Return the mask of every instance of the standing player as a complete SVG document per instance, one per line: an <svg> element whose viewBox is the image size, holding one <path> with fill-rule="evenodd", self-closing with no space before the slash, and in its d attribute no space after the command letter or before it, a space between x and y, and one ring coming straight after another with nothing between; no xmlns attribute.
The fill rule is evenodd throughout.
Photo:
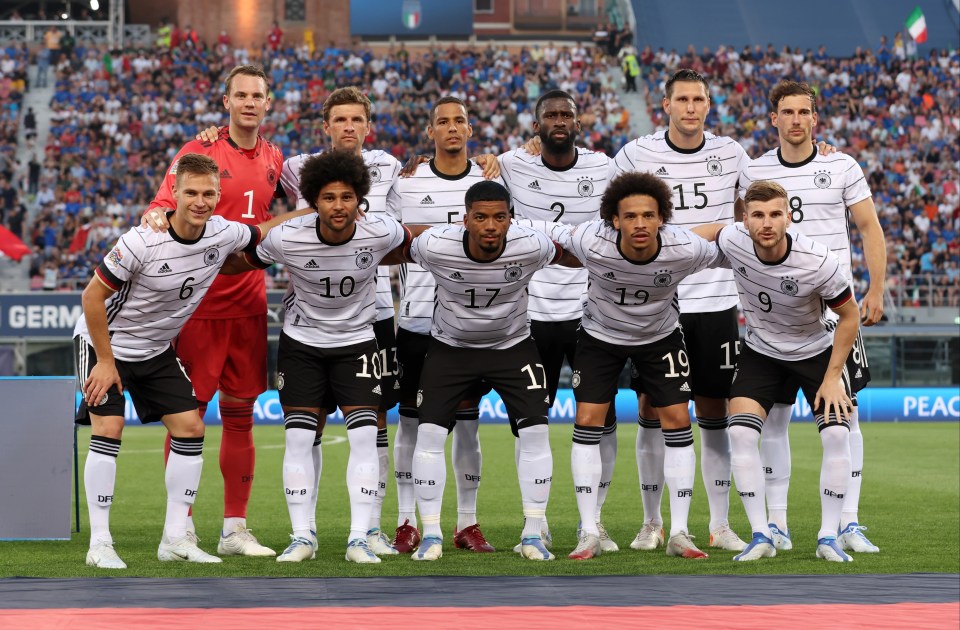
<svg viewBox="0 0 960 630"><path fill-rule="evenodd" d="M643 171L654 173L665 181L673 193L673 225L689 227L712 222L733 223L737 198L736 185L749 159L740 144L728 137L719 137L704 131L704 122L710 107L709 88L705 79L693 70L681 69L667 81L662 105L669 118L669 129L629 142L614 158L619 172ZM736 287L730 269L709 269L687 278L679 288L682 329L690 359L690 387L700 430L702 474L710 510L710 546L739 552L746 545L729 526L730 454L727 432L727 400L735 368L739 342ZM664 443L660 422L652 418L648 406L642 405L637 442L637 455L644 511L644 524L631 546L636 549L655 549L663 540L660 506L663 484Z"/></svg>
<svg viewBox="0 0 960 630"><path fill-rule="evenodd" d="M218 550L220 555L275 556L274 551L259 544L246 525L246 512L254 476L255 454L252 434L254 401L266 388L266 294L262 270L217 278L207 298L184 327L174 345L197 391L201 417L216 392L220 389L219 404L223 426L220 454L220 466L224 481L224 520ZM226 77L223 103L229 115L229 125L213 143L191 141L180 150L151 205L150 210L175 207L171 185L176 175L179 156L191 152L207 155L219 164L222 196L216 212L231 220L254 225L268 219L283 160L280 150L259 135L259 127L271 105L266 74L256 66L237 66Z"/></svg>
<svg viewBox="0 0 960 630"><path fill-rule="evenodd" d="M391 154L381 150L364 150L361 145L372 128L370 99L356 87L345 87L333 91L323 104L323 127L330 140L333 149L349 151L361 157L367 166L371 180L370 192L360 201L360 209L373 219L382 215L387 211L387 203L397 203L396 195L387 195L398 179L401 165ZM389 465L386 412L398 402L399 388L394 309L389 267L379 265L377 272L376 308L377 319L373 326L380 354L381 376L381 403L377 420L377 446L379 466L379 489L376 497L367 538L370 549L378 555L390 555L398 553L380 527L381 510L386 490ZM311 206L300 193L300 169L309 155L301 154L285 160L281 174L281 182L288 197L297 199L297 209ZM322 413L313 450L315 478L318 484L322 465L322 454L320 442L325 417ZM312 484L312 502L311 521L314 531L317 496L317 484Z"/></svg>
<svg viewBox="0 0 960 630"><path fill-rule="evenodd" d="M343 412L351 451L347 464L347 485L351 508L351 522L345 559L360 563L380 563L380 559L369 549L367 541L371 513L378 490L377 410L381 403L381 358L374 332L377 264L392 251L409 245L409 230L388 216L356 221L359 204L371 188L367 163L353 151L332 150L306 160L299 171L301 195L318 212L292 221L270 235L245 262L261 269L282 262L290 274L292 291L288 298L278 357L278 389L284 413L286 444L283 468L284 489L293 530L291 543L276 561L295 562L314 558L317 546L316 533L311 529L312 493L316 485L313 448L321 411L328 389Z"/></svg>
<svg viewBox="0 0 960 630"><path fill-rule="evenodd" d="M201 474L204 426L191 383L170 344L213 283L227 256L241 249L254 247L273 222L256 227L228 221L212 214L219 198L219 165L206 156L190 154L181 156L172 192L177 209L169 215L169 231L159 234L141 226L125 233L105 258L83 293L83 314L74 328L77 371L84 397L78 412L78 422L93 425L84 478L91 528L91 544L85 563L101 568L122 569L127 567L114 550L108 523L124 420L124 388L128 389L142 423L162 421L171 435L171 450L166 470L167 512L158 557L159 561L222 562L198 548L196 538L187 534L188 512L195 499Z"/></svg>
<svg viewBox="0 0 960 630"><path fill-rule="evenodd" d="M543 561L555 558L542 543L541 531L552 478L552 459L547 426L548 396L545 376L527 318L527 286L534 272L560 260L563 251L540 231L511 224L509 192L499 183L483 181L470 187L463 198L466 209L463 225L434 227L413 240L409 256L436 279L435 311L417 398L420 421L413 461L414 485L424 536L413 560L434 561L442 556L441 504L446 480L445 443L457 404L484 382L495 388L503 399L520 441L518 472L524 517L520 551L524 558Z"/></svg>
<svg viewBox="0 0 960 630"><path fill-rule="evenodd" d="M786 230L791 222L787 191L776 182L756 181L746 189L744 226L705 226L697 231L712 233L729 264L736 270L735 276L746 320L745 347L740 357L732 391L730 433L733 452L733 473L754 534L751 543L733 560L750 561L776 555L773 532L766 519L764 479L758 442L766 415L787 383L799 384L814 413L824 451L820 475L821 518L816 557L835 562L853 561L839 546L836 536L850 476L850 454L848 416L852 406L849 377L845 365L858 333L858 313L848 276L840 260L826 245ZM827 328L823 313L827 306L839 316L835 329Z"/></svg>
<svg viewBox="0 0 960 630"><path fill-rule="evenodd" d="M577 225L597 218L600 200L612 175L612 161L604 154L577 147L575 143L581 131L576 102L568 92L553 90L542 95L536 104L534 130L541 143L538 155L532 155L522 148L500 155L501 174L511 193L514 213L517 218ZM532 334L545 369L551 406L555 399L564 357L572 368L587 276L586 271L554 265L537 272L529 285L529 312ZM612 479L617 450L616 415L612 404L600 444L602 468L597 503L596 521L603 552L617 551L618 547L601 523L601 510ZM543 541L549 546L550 536L544 519Z"/></svg>
<svg viewBox="0 0 960 630"><path fill-rule="evenodd" d="M393 544L400 553L409 553L419 545L420 534L416 527L414 495L413 458L419 416L416 404L435 308L436 283L430 273L413 263L401 267L403 287L397 336L398 359L400 366L400 415L394 450L394 461L399 511L397 532ZM460 99L448 96L438 100L432 108L427 133L435 145L435 157L428 162L420 164L410 178L401 178L394 189L399 197L399 220L407 224L438 226L462 222L464 214L464 194L474 184L484 180L483 169L467 159L466 143L472 132L465 103ZM463 400L454 413L455 424L445 419L445 427L454 424L452 456L457 488L458 522L454 534L455 547L481 552L491 552L495 549L488 543L478 525L476 507L481 468L481 457L478 433L479 401L485 390L478 388Z"/></svg>
<svg viewBox="0 0 960 630"><path fill-rule="evenodd" d="M769 180L777 182L788 191L792 230L826 245L840 259L841 271L852 285L849 222L851 217L862 237L871 283L860 308L862 324L871 326L879 322L883 312L883 288L885 284L886 246L869 187L859 164L847 154L821 155L811 147L812 133L817 124L816 95L805 82L781 81L770 93L771 121L778 131L780 146L757 159L744 171L742 181L746 186L754 181ZM787 500L791 470L788 428L797 386L792 382L776 400L764 423L761 452L765 474L769 523L779 549L792 548L787 525ZM845 495L838 541L844 550L872 553L880 551L863 533L866 527L859 525L858 510L863 468L863 437L859 427L856 394L870 379L868 364L862 337L858 334L848 361L854 405L849 421L849 434L852 468L850 484ZM830 331L836 326L836 317L826 310L826 325Z"/></svg>

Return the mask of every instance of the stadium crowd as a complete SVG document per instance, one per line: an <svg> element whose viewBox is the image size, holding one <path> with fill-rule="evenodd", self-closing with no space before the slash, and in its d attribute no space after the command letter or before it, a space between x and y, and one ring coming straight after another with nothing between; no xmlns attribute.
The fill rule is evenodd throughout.
<svg viewBox="0 0 960 630"><path fill-rule="evenodd" d="M467 100L475 123L468 153L501 152L520 146L532 133L531 104L546 90L558 88L578 95L586 146L612 155L631 137L629 115L621 108L615 86L622 78L600 50L579 45L535 45L515 51L493 46L435 48L424 53L407 50L402 44L382 55L363 48L264 45L259 51L232 48L225 32L211 48L182 37L176 45L152 50L109 51L80 43L61 51L52 69L55 90L50 105L51 127L47 145L18 161L14 153L19 119L29 131L33 112L22 113L19 106L27 81L27 49L8 48L0 59L0 121L1 221L34 248L32 275L36 288L80 288L114 239L136 222L157 189L165 167L180 146L203 128L224 121L221 78L237 63L260 62L271 76L273 105L261 131L288 156L324 149L321 108L326 96L337 86L360 84L375 103L375 129L365 144L386 149L401 160L433 151L424 132L430 104L441 95L452 94ZM752 158L775 146L776 134L770 130L766 97L771 86L784 75L811 83L819 92L819 136L858 158L867 173L888 242L888 284L892 297L905 305L960 305L960 191L958 171L960 57L957 52L933 51L928 58L907 58L902 47L859 50L850 58L830 57L822 47L817 52L757 47L654 52L648 47L637 53L651 117L657 127L667 123L660 106L664 80L678 67L693 67L711 80L712 109L706 129L739 139ZM855 228L851 228L858 295L870 282Z"/></svg>

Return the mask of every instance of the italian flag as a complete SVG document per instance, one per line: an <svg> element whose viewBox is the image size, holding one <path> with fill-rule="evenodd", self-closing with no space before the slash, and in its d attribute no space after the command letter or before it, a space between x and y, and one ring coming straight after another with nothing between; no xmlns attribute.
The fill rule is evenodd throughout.
<svg viewBox="0 0 960 630"><path fill-rule="evenodd" d="M923 43L927 41L927 28L925 18L919 5L913 11L906 20L906 25L909 35L918 43Z"/></svg>

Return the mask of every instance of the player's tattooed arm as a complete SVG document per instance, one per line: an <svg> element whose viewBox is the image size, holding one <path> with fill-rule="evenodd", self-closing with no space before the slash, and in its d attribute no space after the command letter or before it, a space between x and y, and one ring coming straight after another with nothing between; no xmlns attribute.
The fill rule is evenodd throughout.
<svg viewBox="0 0 960 630"><path fill-rule="evenodd" d="M111 346L105 302L115 291L104 283L98 276L94 275L82 294L82 306L92 344L97 356L97 361L83 385L83 395L89 406L97 406L111 387L115 384L122 394L123 389L122 382L117 370Z"/></svg>

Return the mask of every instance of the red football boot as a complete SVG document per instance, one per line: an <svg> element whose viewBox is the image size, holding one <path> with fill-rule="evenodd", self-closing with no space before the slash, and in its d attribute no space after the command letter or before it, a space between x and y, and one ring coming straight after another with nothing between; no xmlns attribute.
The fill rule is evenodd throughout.
<svg viewBox="0 0 960 630"><path fill-rule="evenodd" d="M459 549L463 549L481 553L486 553L495 552L495 548L487 542L478 524L474 524L460 531L454 530L454 546Z"/></svg>

